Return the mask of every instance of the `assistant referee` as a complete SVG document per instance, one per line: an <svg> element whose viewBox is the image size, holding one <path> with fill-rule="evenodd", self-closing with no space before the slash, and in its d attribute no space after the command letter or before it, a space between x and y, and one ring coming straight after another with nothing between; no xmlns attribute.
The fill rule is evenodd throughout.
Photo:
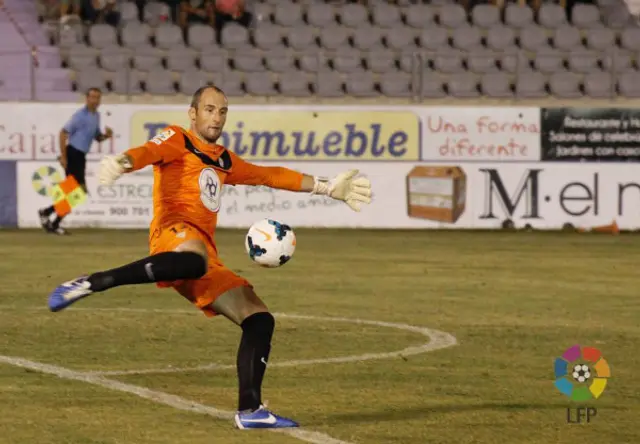
<svg viewBox="0 0 640 444"><path fill-rule="evenodd" d="M104 134L100 130L100 115L97 110L100 104L102 92L97 88L90 88L86 93L86 102L85 106L76 111L62 129L59 134L61 154L59 160L65 171L66 176L74 176L78 183L87 191L85 180L86 156L90 150L94 140L99 142L112 138L113 130L106 126ZM39 214L41 225L47 232L62 235L69 233L59 225L64 217L57 216L51 221L51 215L55 213L54 205L39 210Z"/></svg>

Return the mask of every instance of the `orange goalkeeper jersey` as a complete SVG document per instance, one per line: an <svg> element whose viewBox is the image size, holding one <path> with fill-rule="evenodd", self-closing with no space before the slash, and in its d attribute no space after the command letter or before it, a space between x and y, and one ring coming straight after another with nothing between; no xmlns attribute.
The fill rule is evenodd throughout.
<svg viewBox="0 0 640 444"><path fill-rule="evenodd" d="M154 214L150 232L178 222L189 223L208 235L213 242L218 212L220 208L222 188L224 184L262 185L285 190L296 191L300 190L303 175L287 168L258 166L245 161L235 154L222 146L209 144L201 140L191 132L177 126L170 126L142 146L130 149L126 152L132 160L134 171L153 164L154 174L153 198Z"/></svg>

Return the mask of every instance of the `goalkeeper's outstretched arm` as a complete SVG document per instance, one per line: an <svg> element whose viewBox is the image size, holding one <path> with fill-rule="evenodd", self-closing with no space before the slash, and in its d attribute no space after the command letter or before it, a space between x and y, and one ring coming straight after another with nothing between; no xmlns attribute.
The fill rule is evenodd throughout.
<svg viewBox="0 0 640 444"><path fill-rule="evenodd" d="M346 202L353 211L360 211L362 204L367 204L371 202L371 184L369 179L365 177L356 177L359 171L354 169L341 173L332 179L328 179L302 173L286 168L261 166L250 163L232 153L233 170L225 182L230 184L261 185L273 188L299 192L309 192L313 194L324 195Z"/></svg>

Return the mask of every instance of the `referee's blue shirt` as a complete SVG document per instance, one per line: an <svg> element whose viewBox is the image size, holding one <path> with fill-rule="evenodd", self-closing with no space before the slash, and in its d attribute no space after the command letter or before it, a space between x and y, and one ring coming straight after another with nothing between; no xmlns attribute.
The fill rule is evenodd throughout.
<svg viewBox="0 0 640 444"><path fill-rule="evenodd" d="M100 129L100 116L98 112L92 112L85 106L75 112L63 128L69 134L68 145L84 153L88 153L94 140L101 134Z"/></svg>

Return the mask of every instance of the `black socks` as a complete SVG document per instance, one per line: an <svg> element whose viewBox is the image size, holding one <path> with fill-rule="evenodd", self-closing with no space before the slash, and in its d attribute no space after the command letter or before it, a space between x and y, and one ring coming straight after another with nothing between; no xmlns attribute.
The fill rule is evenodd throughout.
<svg viewBox="0 0 640 444"><path fill-rule="evenodd" d="M118 268L92 274L88 278L92 291L98 292L122 285L127 285L200 278L206 273L206 261L201 255L193 252L163 252Z"/></svg>
<svg viewBox="0 0 640 444"><path fill-rule="evenodd" d="M239 411L258 409L262 403L261 396L261 387L268 360L275 323L274 317L269 312L259 312L248 317L240 324L243 331L237 357L237 368L239 387Z"/></svg>

